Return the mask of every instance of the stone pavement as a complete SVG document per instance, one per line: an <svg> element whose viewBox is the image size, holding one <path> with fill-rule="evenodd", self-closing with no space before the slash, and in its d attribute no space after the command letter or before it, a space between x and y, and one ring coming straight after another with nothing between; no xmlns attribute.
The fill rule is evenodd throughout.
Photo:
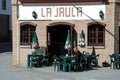
<svg viewBox="0 0 120 80"><path fill-rule="evenodd" d="M34 68L28 68L24 66L17 66L15 67L23 71L24 73L24 71L26 72L30 72L35 75L39 75L39 77L43 78L45 80L119 80L120 78L120 72L119 68L118 70L113 70L108 67L104 68L99 68L96 70L92 70L80 72L61 72L63 71L58 72L54 72L53 66L49 67Z"/></svg>
<svg viewBox="0 0 120 80"><path fill-rule="evenodd" d="M54 72L53 66L49 67L33 68L28 68L25 66L15 66L11 65L12 54L11 54L7 52L7 53L0 54L0 73L2 73L2 77L0 74L0 78L3 80L3 79L6 80L9 79L10 78L14 78L10 80L16 80L16 79L16 78L20 78L21 79L17 79L18 80L119 80L120 78L119 73L120 75L120 71L118 70L112 70L108 67L109 68L99 68L96 70L92 70L80 72ZM8 77L7 79L6 79L6 75Z"/></svg>
<svg viewBox="0 0 120 80"><path fill-rule="evenodd" d="M100 68L93 70L84 71L80 72L61 72L63 71L58 72L54 72L53 66L48 67L34 68L28 68L25 66L16 66L15 68L19 69L24 72L33 73L31 74L37 75L41 78L45 80L119 80L120 78L120 71L119 69L117 70L113 70L109 68L111 67Z"/></svg>

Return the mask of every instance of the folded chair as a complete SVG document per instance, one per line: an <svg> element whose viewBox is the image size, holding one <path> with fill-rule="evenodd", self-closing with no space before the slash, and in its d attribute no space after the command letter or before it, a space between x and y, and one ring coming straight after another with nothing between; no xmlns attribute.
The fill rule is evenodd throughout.
<svg viewBox="0 0 120 80"><path fill-rule="evenodd" d="M94 64L96 68L97 66L98 68L98 62L99 54L97 55L92 55L91 58L91 64Z"/></svg>

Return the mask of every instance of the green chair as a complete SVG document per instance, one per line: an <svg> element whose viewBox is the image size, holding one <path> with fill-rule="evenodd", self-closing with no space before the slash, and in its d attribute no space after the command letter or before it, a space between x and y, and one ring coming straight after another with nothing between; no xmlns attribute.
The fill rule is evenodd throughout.
<svg viewBox="0 0 120 80"><path fill-rule="evenodd" d="M56 69L58 73L60 70L60 60L56 55L54 58L54 63L53 61L54 65L54 71L56 71Z"/></svg>
<svg viewBox="0 0 120 80"><path fill-rule="evenodd" d="M97 55L91 55L91 64L94 64L96 68L99 66L98 63L99 54Z"/></svg>
<svg viewBox="0 0 120 80"><path fill-rule="evenodd" d="M109 55L110 59L110 69L112 69L112 66L114 70L115 68L114 56L113 55Z"/></svg>
<svg viewBox="0 0 120 80"><path fill-rule="evenodd" d="M45 66L49 66L50 62L49 61L49 54L45 54L44 56L43 54L43 60L42 58L43 63Z"/></svg>
<svg viewBox="0 0 120 80"><path fill-rule="evenodd" d="M116 69L120 68L120 54L118 53L114 54L114 55L116 67Z"/></svg>
<svg viewBox="0 0 120 80"><path fill-rule="evenodd" d="M69 58L65 56L60 56L60 70L64 71L65 73L67 70Z"/></svg>
<svg viewBox="0 0 120 80"><path fill-rule="evenodd" d="M87 70L87 58L88 60L87 55L83 54L80 59L80 64L82 65L82 69L85 70Z"/></svg>
<svg viewBox="0 0 120 80"><path fill-rule="evenodd" d="M110 56L110 69L113 69L111 68L116 69L117 69L119 65L119 69L120 68L119 63L120 65L120 54L116 53L113 54L108 56Z"/></svg>

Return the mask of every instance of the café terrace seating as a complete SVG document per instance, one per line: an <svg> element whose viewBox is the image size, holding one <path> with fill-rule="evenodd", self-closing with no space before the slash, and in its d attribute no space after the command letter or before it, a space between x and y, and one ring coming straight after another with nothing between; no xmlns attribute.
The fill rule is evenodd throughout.
<svg viewBox="0 0 120 80"><path fill-rule="evenodd" d="M44 66L49 66L49 54L44 54L45 48L44 47L40 47L40 49L36 52L32 52L32 53L27 55L27 67L31 67L29 68L36 67L40 67L46 65Z"/></svg>
<svg viewBox="0 0 120 80"><path fill-rule="evenodd" d="M83 70L89 70L93 68L93 64L96 66L94 67L98 67L98 58L96 58L100 56L98 55L94 55L94 56L86 52L87 53L82 53L82 55L79 61L77 61L77 57L75 56L64 56L66 55L54 56L53 59L54 71L59 71L57 72L61 71L68 72L75 71L75 72ZM41 47L39 51L37 52L32 52L32 54L28 54L27 59L27 66L31 68L34 67L38 67L47 66L51 63L49 57L51 56L48 54L44 54L44 48Z"/></svg>
<svg viewBox="0 0 120 80"><path fill-rule="evenodd" d="M74 56L68 57L64 56L54 57L54 71L59 71L57 72L62 71L66 72L69 71L67 72L75 71L76 72L82 70L89 70L93 68L93 64L96 66L94 67L98 67L98 60L99 54L95 56L94 54L94 56L88 53L84 53L86 54L83 54L77 64L76 59L76 57Z"/></svg>

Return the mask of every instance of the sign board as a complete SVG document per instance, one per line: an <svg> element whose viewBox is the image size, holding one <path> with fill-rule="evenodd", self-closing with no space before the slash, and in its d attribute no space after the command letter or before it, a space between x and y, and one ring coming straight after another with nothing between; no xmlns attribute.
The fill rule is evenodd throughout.
<svg viewBox="0 0 120 80"><path fill-rule="evenodd" d="M74 7L73 5L65 6L26 6L20 5L19 8L19 20L34 20L33 16L32 15L33 10L35 13L36 11L37 16L36 20L77 20L86 19L90 19L89 17L93 18L94 19L100 19L99 15L99 11L102 10L104 13L105 15L105 5L78 5Z"/></svg>

